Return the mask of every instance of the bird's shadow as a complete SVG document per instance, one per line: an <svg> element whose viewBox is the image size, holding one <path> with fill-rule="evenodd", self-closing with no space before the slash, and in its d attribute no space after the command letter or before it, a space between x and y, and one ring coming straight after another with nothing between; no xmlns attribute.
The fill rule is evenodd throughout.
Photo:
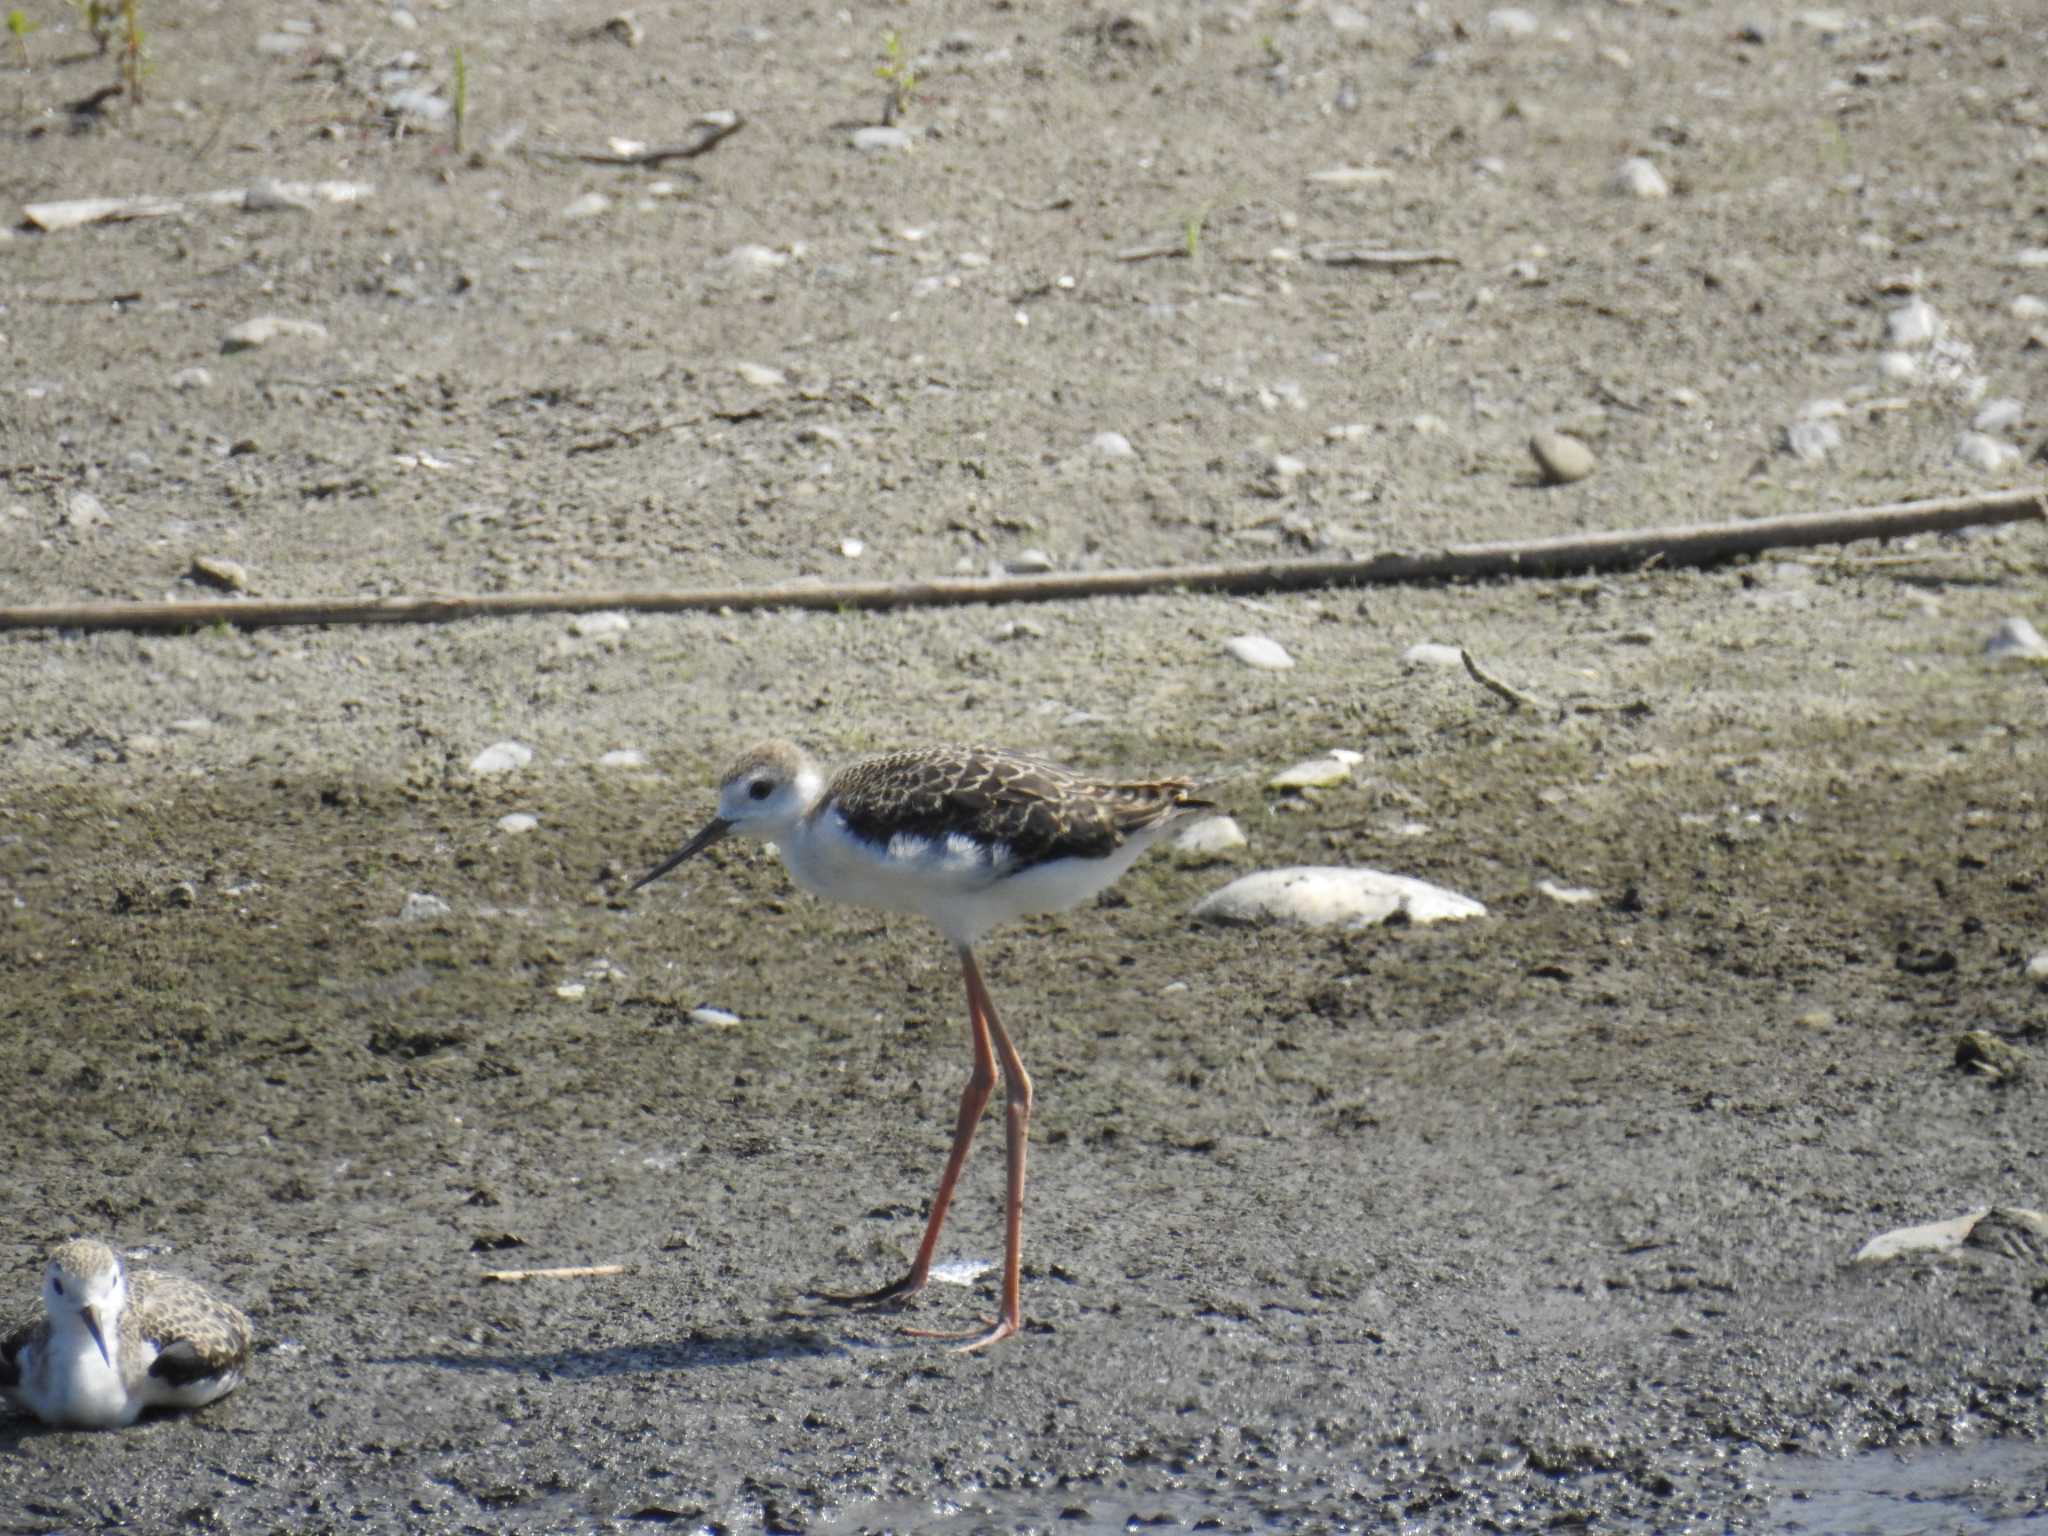
<svg viewBox="0 0 2048 1536"><path fill-rule="evenodd" d="M564 1349L511 1353L457 1353L443 1350L362 1358L364 1364L420 1366L470 1373L497 1373L535 1377L541 1380L584 1380L683 1372L807 1358L851 1357L857 1346L815 1328L795 1327L784 1331L717 1334L701 1330L682 1340L614 1344L590 1349ZM887 1350L891 1346L862 1344L858 1348Z"/></svg>

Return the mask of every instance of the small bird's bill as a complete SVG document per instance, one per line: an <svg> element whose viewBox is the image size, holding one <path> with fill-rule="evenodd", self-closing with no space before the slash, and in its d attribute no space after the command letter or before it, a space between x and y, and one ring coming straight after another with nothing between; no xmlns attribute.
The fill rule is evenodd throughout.
<svg viewBox="0 0 2048 1536"><path fill-rule="evenodd" d="M676 853L633 884L629 889L636 891L723 839L731 830L733 823L723 818L713 818L703 829Z"/></svg>
<svg viewBox="0 0 2048 1536"><path fill-rule="evenodd" d="M82 1319L104 1361L111 1367L111 1359L98 1317L92 1308L88 1307L82 1310Z"/></svg>

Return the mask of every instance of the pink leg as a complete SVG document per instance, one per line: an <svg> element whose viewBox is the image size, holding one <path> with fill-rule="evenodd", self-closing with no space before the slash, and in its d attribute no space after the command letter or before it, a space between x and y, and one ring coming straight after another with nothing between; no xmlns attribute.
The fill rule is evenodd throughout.
<svg viewBox="0 0 2048 1536"><path fill-rule="evenodd" d="M899 1301L924 1290L957 1181L966 1161L979 1120L986 1107L995 1080L995 1056L991 1048L990 1025L995 1022L970 953L962 952L968 995L973 1066L961 1097L952 1147L936 1193L920 1247L908 1273L899 1280L872 1292L853 1294L822 1293L819 1299L847 1305L874 1305ZM1021 1197L1021 1170L1013 1149L1013 1196ZM1006 1081L1015 1054L1003 1036Z"/></svg>
<svg viewBox="0 0 2048 1536"><path fill-rule="evenodd" d="M961 951L971 1013L981 1021L981 1037L991 1037L1003 1070L1006 1100L1007 1187L1005 1256L1000 1313L987 1330L975 1335L924 1335L938 1337L966 1337L958 1352L975 1352L1016 1334L1022 1326L1021 1301L1022 1214L1030 1114L1033 1100L1032 1084L1019 1055L997 1015L970 951Z"/></svg>

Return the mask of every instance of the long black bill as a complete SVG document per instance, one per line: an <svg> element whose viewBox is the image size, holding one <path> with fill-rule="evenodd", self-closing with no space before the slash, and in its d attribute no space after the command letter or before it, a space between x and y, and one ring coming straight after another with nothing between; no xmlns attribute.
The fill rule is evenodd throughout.
<svg viewBox="0 0 2048 1536"><path fill-rule="evenodd" d="M723 818L714 818L694 837L677 852L633 884L628 890L636 891L723 839L731 831L733 823Z"/></svg>
<svg viewBox="0 0 2048 1536"><path fill-rule="evenodd" d="M106 1363L111 1367L111 1358L97 1316L92 1308L88 1307L82 1310L83 1321Z"/></svg>

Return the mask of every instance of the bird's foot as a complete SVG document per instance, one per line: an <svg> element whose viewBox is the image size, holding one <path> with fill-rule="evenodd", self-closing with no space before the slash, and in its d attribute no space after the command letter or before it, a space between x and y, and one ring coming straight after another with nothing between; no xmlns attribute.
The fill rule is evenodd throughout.
<svg viewBox="0 0 2048 1536"><path fill-rule="evenodd" d="M962 1354L977 1352L1018 1333L1021 1327L1021 1316L1006 1314L995 1319L983 1319L985 1326L982 1330L949 1331L917 1329L906 1327L898 1330L906 1336L937 1340L960 1340L953 1352Z"/></svg>
<svg viewBox="0 0 2048 1536"><path fill-rule="evenodd" d="M810 1292L811 1298L834 1305L850 1307L877 1307L899 1305L922 1291L927 1283L927 1277L918 1275L913 1272L893 1283L872 1291L861 1293Z"/></svg>

